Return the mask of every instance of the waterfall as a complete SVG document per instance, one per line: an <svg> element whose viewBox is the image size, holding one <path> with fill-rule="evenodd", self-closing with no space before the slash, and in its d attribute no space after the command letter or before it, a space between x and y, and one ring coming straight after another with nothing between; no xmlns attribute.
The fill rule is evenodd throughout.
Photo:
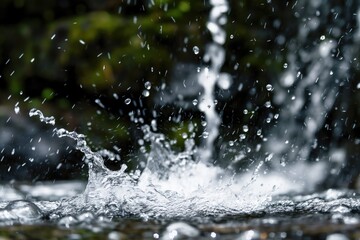
<svg viewBox="0 0 360 240"><path fill-rule="evenodd" d="M284 72L275 85L273 102L280 107L278 123L272 128L268 137L267 151L274 153L281 162L292 162L304 160L318 160L322 158L330 157L333 152L338 152L336 144L341 135L343 121L334 117L333 122L328 122L329 114L334 111L345 112L347 108L346 102L340 103L340 107L336 102L340 92L350 85L351 63L359 50L358 41L354 36L359 32L350 28L354 25L355 17L351 10L358 7L354 1L347 1L343 4L318 1L297 1L294 5L294 14L298 22L297 36L293 39L288 40L287 61L284 65ZM332 146L319 136L330 130ZM325 149L325 154L321 155L321 149ZM343 11L334 11L340 8L344 7ZM345 161L343 157L335 161ZM336 156L344 156L342 153Z"/></svg>

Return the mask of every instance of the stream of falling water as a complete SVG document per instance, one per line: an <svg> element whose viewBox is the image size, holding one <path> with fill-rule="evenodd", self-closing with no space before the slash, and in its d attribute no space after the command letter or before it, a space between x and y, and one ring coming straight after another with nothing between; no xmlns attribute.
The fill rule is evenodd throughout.
<svg viewBox="0 0 360 240"><path fill-rule="evenodd" d="M210 67L203 68L199 74L198 79L199 84L203 87L203 94L199 96L199 103L198 107L200 111L204 113L206 121L204 122L205 128L203 135L205 142L204 146L200 151L201 160L204 162L209 162L212 156L214 143L219 133L219 126L221 122L219 115L216 111L216 100L214 97L214 89L217 84L224 89L228 89L231 84L231 77L226 73L221 73L221 67L223 66L225 59L225 50L222 46L226 40L226 31L221 27L227 23L227 18L226 14L229 10L228 2L225 0L211 0L210 3L212 7L207 25L207 28L211 34L213 42L208 44L206 48L206 52L204 56L204 60L210 63Z"/></svg>

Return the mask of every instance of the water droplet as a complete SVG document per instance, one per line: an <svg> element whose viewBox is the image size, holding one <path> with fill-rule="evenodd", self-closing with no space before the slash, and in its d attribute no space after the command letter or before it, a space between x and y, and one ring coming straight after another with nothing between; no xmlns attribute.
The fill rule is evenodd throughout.
<svg viewBox="0 0 360 240"><path fill-rule="evenodd" d="M246 132L250 131L249 130L248 126L246 125L243 126L243 131Z"/></svg>
<svg viewBox="0 0 360 240"><path fill-rule="evenodd" d="M285 64L284 62L283 67L285 70L288 66L288 64L286 63Z"/></svg>
<svg viewBox="0 0 360 240"><path fill-rule="evenodd" d="M199 47L195 46L193 47L193 51L195 55L199 54L200 50Z"/></svg>
<svg viewBox="0 0 360 240"><path fill-rule="evenodd" d="M271 107L271 103L272 102L269 101L265 102L265 106L266 108L270 108Z"/></svg>
<svg viewBox="0 0 360 240"><path fill-rule="evenodd" d="M150 96L150 92L148 90L144 90L142 93L143 96L145 97L149 97Z"/></svg>
<svg viewBox="0 0 360 240"><path fill-rule="evenodd" d="M272 85L271 84L267 84L266 87L267 91L272 91L273 89Z"/></svg>
<svg viewBox="0 0 360 240"><path fill-rule="evenodd" d="M101 108L105 108L105 107L101 101L100 99L95 99L95 103L99 105Z"/></svg>
<svg viewBox="0 0 360 240"><path fill-rule="evenodd" d="M188 138L188 134L186 133L182 133L182 138L184 139Z"/></svg>
<svg viewBox="0 0 360 240"><path fill-rule="evenodd" d="M209 134L208 132L204 131L202 135L204 139L208 138Z"/></svg>
<svg viewBox="0 0 360 240"><path fill-rule="evenodd" d="M294 76L291 72L286 72L288 73L285 73L281 80L282 85L286 87L289 87L293 85L295 81L295 77Z"/></svg>
<svg viewBox="0 0 360 240"><path fill-rule="evenodd" d="M233 39L234 37L234 35L232 33L230 36L230 39Z"/></svg>
<svg viewBox="0 0 360 240"><path fill-rule="evenodd" d="M198 103L198 100L196 99L195 98L192 102L192 103L195 107Z"/></svg>
<svg viewBox="0 0 360 240"><path fill-rule="evenodd" d="M17 103L14 108L14 112L17 114L19 114L20 110L20 107L18 105L18 103Z"/></svg>
<svg viewBox="0 0 360 240"><path fill-rule="evenodd" d="M223 74L220 74L218 78L217 83L219 87L225 90L229 89L231 86L233 81L230 75L225 73L221 73Z"/></svg>
<svg viewBox="0 0 360 240"><path fill-rule="evenodd" d="M245 134L241 134L239 135L240 139L240 140L244 140L246 137L246 135Z"/></svg>
<svg viewBox="0 0 360 240"><path fill-rule="evenodd" d="M144 85L147 90L150 90L151 88L151 84L148 80L147 83L146 81Z"/></svg>
<svg viewBox="0 0 360 240"><path fill-rule="evenodd" d="M80 39L79 42L83 45L85 45L85 41L84 41Z"/></svg>
<svg viewBox="0 0 360 240"><path fill-rule="evenodd" d="M142 146L144 145L144 140L143 139L139 139L138 142L139 145Z"/></svg>
<svg viewBox="0 0 360 240"><path fill-rule="evenodd" d="M131 99L130 98L126 98L128 99L124 99L126 100L124 101L126 105L129 105L131 103Z"/></svg>
<svg viewBox="0 0 360 240"><path fill-rule="evenodd" d="M323 34L320 38L320 40L325 40L325 36Z"/></svg>

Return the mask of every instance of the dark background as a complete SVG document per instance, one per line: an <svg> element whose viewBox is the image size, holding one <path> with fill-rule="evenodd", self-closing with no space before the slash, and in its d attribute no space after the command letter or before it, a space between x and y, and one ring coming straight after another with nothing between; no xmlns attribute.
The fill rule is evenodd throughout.
<svg viewBox="0 0 360 240"><path fill-rule="evenodd" d="M197 124L195 141L200 144L202 140L199 136L202 129L200 123L205 117L192 105L192 100L197 98L197 91L193 92L181 88L183 81L194 82L194 74L197 67L205 64L202 59L206 45L212 39L205 26L211 7L207 1L157 0L152 1L140 0L91 0L85 1L1 0L0 8L0 180L40 180L86 178L86 166L81 160L81 154L73 150L74 143L68 139L59 139L53 135L52 128L28 117L28 111L32 108L38 108L47 116L55 116L57 126L85 134L93 150L107 148L121 155L121 161L106 161L109 167L115 169L124 162L133 170L140 163L138 140L142 138L141 123L132 123L129 114L141 117L146 124L156 117L159 131L177 143L172 147L181 151L183 147L182 133L187 132L190 121ZM214 159L223 159L215 164L227 166L239 152L247 152L246 165L251 165L265 156L265 150L256 153L247 151L262 142L263 138L256 134L260 129L263 135L271 138L271 128L278 123L265 124L269 114L281 113L284 103L274 103L271 108L264 107L265 102L272 101L274 92L266 91L266 85L271 84L276 87L290 51L300 54L301 49L310 52L319 42L319 36L335 26L345 33L343 46L351 44L357 26L355 12L358 7L356 1L330 1L317 7L327 16L321 18L320 27L299 43L297 35L304 22L316 14L308 3L299 3L297 7L292 1L231 0L226 28L227 40L224 46L227 55L222 71L231 74L234 82L229 90L216 89L217 109L223 120L219 138L215 145ZM346 148L347 155L346 162L339 166L338 174L344 178L340 185L353 185L358 172L357 167L359 136L360 92L358 88L358 65L354 59L345 84L337 86L339 94L335 103L327 113L322 127L317 130L318 145L307 161L313 161L321 155L329 153L332 147ZM236 141L234 148L228 149L228 141L239 138L244 125L249 127L245 141ZM151 83L150 97L143 96L146 81ZM302 118L303 110L299 116L299 130L296 134L301 135ZM299 61L299 67L306 75L307 65ZM195 45L201 49L197 56L192 50ZM18 104L21 113L15 115L14 108ZM341 125L340 133L334 134L337 125ZM132 100L130 104L125 103L128 98ZM347 124L336 124L345 120ZM290 87L287 92L296 91ZM245 108L251 114L244 114ZM330 181L329 185L338 185Z"/></svg>

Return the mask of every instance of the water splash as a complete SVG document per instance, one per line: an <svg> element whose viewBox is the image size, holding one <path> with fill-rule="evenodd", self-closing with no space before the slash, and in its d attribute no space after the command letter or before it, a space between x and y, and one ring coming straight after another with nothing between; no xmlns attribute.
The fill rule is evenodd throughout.
<svg viewBox="0 0 360 240"><path fill-rule="evenodd" d="M53 116L49 117L45 117L41 111L33 108L33 109L30 110L29 115L31 117L35 116L39 116L40 121L46 123L46 124L55 125L55 118Z"/></svg>
<svg viewBox="0 0 360 240"><path fill-rule="evenodd" d="M85 191L79 196L64 202L52 213L53 218L86 211L118 216L119 215L136 215L144 218L171 217L190 217L214 215L222 213L230 214L252 212L263 208L273 192L273 187L258 185L259 191L255 193L251 190L255 183L255 176L258 170L250 176L239 178L216 166L208 166L201 162L195 162L194 159L197 149L192 139L187 139L184 152L174 152L163 134L152 132L150 126L143 125L144 141L150 143L151 149L146 155L148 160L145 168L142 173L137 170L126 174L126 165L122 165L121 169L117 171L110 171L104 164L104 158L111 158L115 156L109 151L103 150L95 152L88 147L84 135L72 131L68 131L62 128L53 130L58 137L67 137L76 141L76 148L84 154L84 161L89 165L89 178ZM53 124L54 119L44 117L40 110L31 110L46 119L52 119L53 121L43 121L48 124ZM218 192L222 192L220 197Z"/></svg>
<svg viewBox="0 0 360 240"><path fill-rule="evenodd" d="M185 150L181 152L173 151L169 142L163 134L156 132L156 127L143 125L144 139L150 146L150 150L145 153L147 161L145 169L141 172L137 170L126 172L128 166L124 165L117 171L111 171L103 164L106 158L117 158L114 154L106 150L94 151L88 146L85 135L63 129L54 128L54 133L59 137L67 137L75 140L77 149L85 155L83 161L89 165L89 177L87 186L82 194L56 202L54 205L37 203L37 205L27 201L13 202L6 205L0 203L0 221L34 221L46 214L52 219L59 219L59 225L67 227L73 226L87 219L97 219L97 215L116 216L138 216L144 218L188 218L203 216L219 216L255 213L292 213L297 211L304 212L346 213L359 209L359 196L331 192L293 197L289 196L272 198L275 193L284 193L307 190L319 181L319 177L324 170L321 165L310 166L302 162L297 163L280 173L265 172L264 164L274 158L274 153L270 154L256 166L254 171L239 176L218 167L206 164L210 160L215 139L217 138L220 118L215 109L216 101L214 94L215 84L224 89L230 88L231 78L220 70L225 60L225 52L222 46L225 42L225 32L221 27L226 21L227 1L211 1L212 8L208 29L212 34L214 43L208 45L204 60L210 62L210 66L200 69L199 82L204 88L203 94L197 101L193 101L205 115L206 119L204 132L205 146L197 148L192 138L185 141ZM330 68L335 64L329 53L339 45L333 40L320 37L322 42L311 57L316 60L308 60L309 72L305 77L293 67L297 57L289 53L289 71L284 73L280 83L283 88L295 87L290 98L294 103L280 115L286 120L302 111L304 104L301 97L307 88L312 88L310 111L326 113L334 103L334 99L326 100L320 98L320 93L325 92L328 82L318 84L315 77L323 68L322 76L338 74ZM175 233L187 237L196 237L200 233L186 224L175 224L167 227L164 233L165 237L173 238ZM307 139L313 139L318 128L317 124L322 124L323 116L319 119L310 112L306 122L305 134ZM40 120L46 124L55 125L55 118L45 117L39 110L31 109L29 116L39 116ZM299 151L295 155L305 159L310 153ZM259 236L252 232L246 232L240 237ZM266 85L266 91L275 91L272 85ZM197 162L193 160L200 154L203 161ZM335 97L334 93L331 89L326 97ZM124 100L126 105L131 104L131 99ZM151 90L151 85L145 84L146 90ZM307 34L301 33L299 42ZM100 106L105 107L99 100L95 102ZM247 132L249 127L244 126L242 131ZM338 158L343 158L341 152L337 152ZM306 150L310 143L305 142ZM198 55L198 48L193 52ZM299 79L305 79L302 83Z"/></svg>

